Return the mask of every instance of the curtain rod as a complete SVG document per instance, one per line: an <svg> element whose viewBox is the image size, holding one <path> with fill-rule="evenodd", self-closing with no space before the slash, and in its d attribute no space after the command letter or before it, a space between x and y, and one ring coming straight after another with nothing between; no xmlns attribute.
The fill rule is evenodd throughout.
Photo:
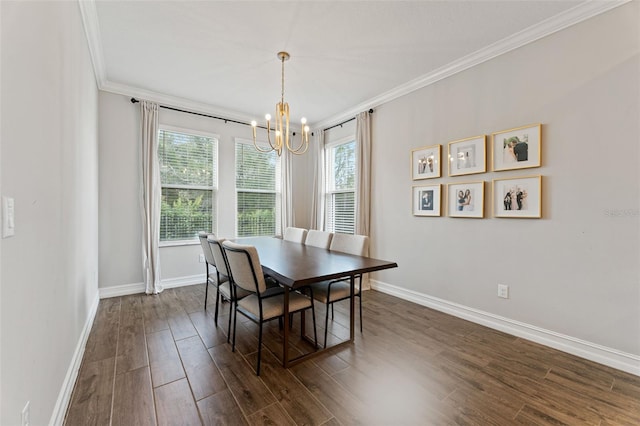
<svg viewBox="0 0 640 426"><path fill-rule="evenodd" d="M232 119L215 116L191 111L183 110L178 108L162 105L159 104L159 107L165 109L190 114L211 118L224 121L225 123L229 122L242 125L251 126L250 123L243 122ZM130 99L131 103L139 103L140 101L133 97ZM257 125L256 127L265 129L267 128L263 126Z"/></svg>
<svg viewBox="0 0 640 426"><path fill-rule="evenodd" d="M323 129L323 131L326 131L334 128L339 126L342 127L342 125L347 123L356 119L356 117L352 117L340 123L334 125L327 128ZM370 114L374 112L374 110L373 109L369 109L368 111Z"/></svg>
<svg viewBox="0 0 640 426"><path fill-rule="evenodd" d="M159 105L160 108L162 108L174 111L190 114L211 118L224 121L225 123L230 122L248 126L252 125L249 123L243 122L231 119L209 115L207 114L184 110L173 107L163 105ZM329 130L347 123L356 119L356 116L334 125L327 128L323 129L323 131ZM133 97L130 99L131 103L139 103L140 101ZM259 125L255 127L261 128L266 130L266 127ZM374 112L373 108L368 110L370 114ZM294 137L296 132L293 132ZM313 131L312 134L313 137Z"/></svg>

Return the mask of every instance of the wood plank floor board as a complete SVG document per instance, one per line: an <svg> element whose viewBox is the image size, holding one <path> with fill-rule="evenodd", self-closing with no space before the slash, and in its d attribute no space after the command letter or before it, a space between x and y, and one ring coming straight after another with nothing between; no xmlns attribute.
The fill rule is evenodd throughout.
<svg viewBox="0 0 640 426"><path fill-rule="evenodd" d="M212 395L198 402L197 404L205 425L223 425L236 426L247 425L248 423L232 394L229 390Z"/></svg>
<svg viewBox="0 0 640 426"><path fill-rule="evenodd" d="M218 319L218 326L215 325L213 315L207 312L201 310L189 314L189 317L198 334L204 343L207 349L220 344L226 344L227 338L227 333L226 335L228 316L220 316Z"/></svg>
<svg viewBox="0 0 640 426"><path fill-rule="evenodd" d="M173 426L177 425L188 426L197 426L202 425L197 406L192 396L189 382L185 379L181 379L158 387L154 388L155 402L159 426Z"/></svg>
<svg viewBox="0 0 640 426"><path fill-rule="evenodd" d="M280 426L296 426L296 422L290 417L287 414L280 404L275 403L247 417L248 423L253 426L271 426L275 425Z"/></svg>
<svg viewBox="0 0 640 426"><path fill-rule="evenodd" d="M169 329L163 304L159 295L148 295L142 298L142 309L145 327L145 331L147 334Z"/></svg>
<svg viewBox="0 0 640 426"><path fill-rule="evenodd" d="M119 299L105 299L107 300L104 304L100 303L85 348L84 359L87 361L96 361L108 358L116 357L119 323L119 319L121 303Z"/></svg>
<svg viewBox="0 0 640 426"><path fill-rule="evenodd" d="M170 314L167 319L171 331L176 341L187 338L192 337L197 335L198 333L186 311L182 311L181 313Z"/></svg>
<svg viewBox="0 0 640 426"><path fill-rule="evenodd" d="M277 320L264 325L263 375L255 376L258 326L242 316L238 318L237 350L234 354L226 340L226 303L217 326L213 323L215 288L210 286L208 306L204 310L204 284L166 290L158 295L133 295L100 300L65 421L65 425L214 424L293 424L397 426L466 425L640 425L640 378L608 367L375 291L364 292L362 335L356 318L355 342L337 348L285 371L281 366L282 336ZM328 323L331 343L348 338L349 308L347 301L335 305L335 320ZM310 350L309 343L299 337L299 315L295 316L290 337L290 354L295 355ZM325 307L318 304L316 314L319 335L322 344ZM306 333L312 336L311 319L307 316Z"/></svg>
<svg viewBox="0 0 640 426"><path fill-rule="evenodd" d="M244 414L249 415L270 405L277 401L261 379L255 373L255 364L251 364L238 352L232 352L230 347L226 345L222 345L208 349L211 355L227 384L230 390L235 397Z"/></svg>
<svg viewBox="0 0 640 426"><path fill-rule="evenodd" d="M215 393L225 390L227 387L218 369L200 338L195 336L190 338L184 339L176 342L179 354L182 360L183 365L195 399L197 401Z"/></svg>
<svg viewBox="0 0 640 426"><path fill-rule="evenodd" d="M146 336L144 330L144 324L141 322L137 324L130 324L120 328L118 336L118 353L116 366L117 368L116 374L121 374L125 372L138 369L149 364L146 342Z"/></svg>
<svg viewBox="0 0 640 426"><path fill-rule="evenodd" d="M130 371L117 376L115 380L113 406L111 424L115 426L127 426L134 425L139 426L156 425L155 407L151 381L150 373L148 368L143 367L137 370Z"/></svg>
<svg viewBox="0 0 640 426"><path fill-rule="evenodd" d="M283 368L280 361L273 355L269 352L265 352L262 357L261 366L261 379L280 404L296 424L315 425L322 424L333 416L313 395L306 387L301 384L289 370ZM257 362L257 354L253 354L247 358L253 363Z"/></svg>
<svg viewBox="0 0 640 426"><path fill-rule="evenodd" d="M78 376L66 420L66 425L109 425L111 418L111 410L113 395L115 358L109 358L101 360L83 363Z"/></svg>
<svg viewBox="0 0 640 426"><path fill-rule="evenodd" d="M185 377L185 373L182 364L181 360L177 351L176 344L169 330L164 330L149 334L148 333L147 338L149 361L153 386L157 387L165 384Z"/></svg>
<svg viewBox="0 0 640 426"><path fill-rule="evenodd" d="M640 377L614 376L614 383L612 387L612 393L617 394L624 395L635 399L636 400L640 401Z"/></svg>
<svg viewBox="0 0 640 426"><path fill-rule="evenodd" d="M291 369L296 378L302 382L310 391L342 424L355 425L363 425L370 424L373 419L368 417L368 410L365 404L328 374L312 363L307 363L296 366Z"/></svg>

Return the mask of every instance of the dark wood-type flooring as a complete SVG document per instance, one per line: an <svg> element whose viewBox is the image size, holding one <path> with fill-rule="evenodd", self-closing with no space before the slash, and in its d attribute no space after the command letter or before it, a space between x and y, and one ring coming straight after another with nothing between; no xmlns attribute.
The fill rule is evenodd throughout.
<svg viewBox="0 0 640 426"><path fill-rule="evenodd" d="M216 328L213 321L213 290L207 311L203 310L204 284L167 290L158 296L135 295L101 300L66 417L66 425L249 425L560 425L640 425L640 378L375 291L364 292L364 333L356 332L356 341L286 370L281 367L281 343L277 320L266 325L261 377L255 375L257 327L239 315L237 347L235 354L226 340L227 303ZM330 339L348 337L348 304L336 305L335 322L329 321ZM318 305L318 337L322 341L324 310ZM294 337L292 344L306 350L305 342ZM295 317L293 335L298 336L299 315Z"/></svg>

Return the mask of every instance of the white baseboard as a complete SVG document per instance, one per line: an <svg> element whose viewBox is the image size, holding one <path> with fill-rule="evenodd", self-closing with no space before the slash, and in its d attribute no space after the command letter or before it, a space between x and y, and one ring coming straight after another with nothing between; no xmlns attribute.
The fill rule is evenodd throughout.
<svg viewBox="0 0 640 426"><path fill-rule="evenodd" d="M82 361L87 341L96 315L99 302L99 298L97 295L90 308L86 321L77 344L69 367L64 380L48 425L54 426L58 426L63 424L67 408L69 405L72 394Z"/></svg>
<svg viewBox="0 0 640 426"><path fill-rule="evenodd" d="M479 310L403 288L371 279L370 281L372 289L388 294L485 326L578 356L640 377L640 356L631 354L569 336Z"/></svg>
<svg viewBox="0 0 640 426"><path fill-rule="evenodd" d="M129 295L134 294L145 293L146 288L144 283L135 283L131 284L127 284L115 286L99 288L100 299ZM164 289L173 288L197 284L204 283L206 279L204 273L199 275L195 275L183 277L161 280L161 284Z"/></svg>

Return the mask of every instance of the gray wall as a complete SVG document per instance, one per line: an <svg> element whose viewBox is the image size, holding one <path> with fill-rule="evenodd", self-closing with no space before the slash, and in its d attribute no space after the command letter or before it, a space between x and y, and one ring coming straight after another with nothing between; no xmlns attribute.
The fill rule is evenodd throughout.
<svg viewBox="0 0 640 426"><path fill-rule="evenodd" d="M55 406L59 396L70 391L74 381L66 380L86 327L90 325L98 299L98 164L97 155L98 103L97 90L77 2L4 2L0 3L1 16L1 152L1 194L15 198L15 236L0 240L1 320L1 425L20 425L21 412L27 401L31 402L31 425L44 425L54 420L51 413L64 414L65 407Z"/></svg>
<svg viewBox="0 0 640 426"><path fill-rule="evenodd" d="M475 311L510 320L515 328L518 322L592 344L594 350L598 345L635 356L629 359L640 373L640 311L639 242L640 238L639 187L639 24L638 2L635 1L376 108L373 135L373 181L372 256L396 260L401 267L377 274L379 288L433 302L445 301L454 311ZM482 180L486 181L485 219L413 217L411 207L411 186L426 181L411 181L409 161L410 149L441 143L446 162L447 142L538 122L542 123L542 167L448 178L446 167L442 177L425 183L453 183ZM543 175L543 219L500 219L491 217L491 179L532 175ZM507 301L496 297L498 283L509 284L511 296Z"/></svg>

